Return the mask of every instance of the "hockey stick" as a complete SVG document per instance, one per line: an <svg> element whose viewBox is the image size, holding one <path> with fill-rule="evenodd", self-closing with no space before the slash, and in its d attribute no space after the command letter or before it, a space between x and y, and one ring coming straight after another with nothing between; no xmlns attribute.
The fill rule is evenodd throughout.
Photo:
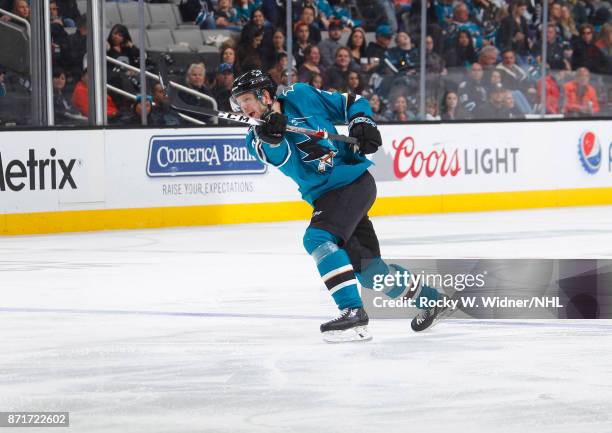
<svg viewBox="0 0 612 433"><path fill-rule="evenodd" d="M181 98L172 98L167 91L171 87L166 85L166 81L163 76L160 70L159 79L162 88L171 101L171 108L177 111L185 114L209 116L247 125L256 126L262 125L264 121L238 113L220 111L204 107L195 107L179 100ZM319 131L288 125L286 129L290 132L299 133L312 137L345 142L357 146L360 142L355 138L339 134L329 133L326 131Z"/></svg>

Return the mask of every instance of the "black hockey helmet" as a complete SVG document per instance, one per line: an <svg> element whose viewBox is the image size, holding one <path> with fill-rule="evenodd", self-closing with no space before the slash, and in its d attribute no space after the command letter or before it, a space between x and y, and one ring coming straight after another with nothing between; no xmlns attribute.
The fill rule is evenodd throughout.
<svg viewBox="0 0 612 433"><path fill-rule="evenodd" d="M277 84L273 80L270 75L259 70L251 70L241 75L234 80L232 87L230 101L233 111L240 111L240 107L236 98L240 95L249 92L255 93L256 97L261 100L263 96L262 90L267 90L272 98L275 98L277 88Z"/></svg>

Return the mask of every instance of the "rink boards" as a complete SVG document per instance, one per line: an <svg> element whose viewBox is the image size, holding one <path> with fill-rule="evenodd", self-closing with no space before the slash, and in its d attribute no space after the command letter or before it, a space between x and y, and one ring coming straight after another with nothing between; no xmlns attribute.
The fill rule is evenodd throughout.
<svg viewBox="0 0 612 433"><path fill-rule="evenodd" d="M0 134L0 234L17 234L294 220L309 218L310 207L301 201L294 183L272 167L267 167L248 154L244 140L245 128L183 129L5 131ZM381 126L384 146L373 158L372 172L377 180L379 197L370 215L383 215L511 209L564 206L612 204L612 121L547 121L543 122L394 125Z"/></svg>

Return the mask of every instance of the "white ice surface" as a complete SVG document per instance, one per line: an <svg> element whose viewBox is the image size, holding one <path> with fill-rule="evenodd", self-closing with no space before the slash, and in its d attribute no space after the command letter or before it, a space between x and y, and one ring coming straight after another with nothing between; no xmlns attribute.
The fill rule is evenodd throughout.
<svg viewBox="0 0 612 433"><path fill-rule="evenodd" d="M393 433L397 432L612 433L612 321L487 322L483 321L446 321L424 335L411 333L407 321L372 320L373 342L333 345L322 343L317 326L336 312L300 241L306 222L287 223L0 238L0 410L71 411L71 428L52 431L89 432L206 432ZM612 257L612 206L570 209L385 218L374 219L385 257Z"/></svg>

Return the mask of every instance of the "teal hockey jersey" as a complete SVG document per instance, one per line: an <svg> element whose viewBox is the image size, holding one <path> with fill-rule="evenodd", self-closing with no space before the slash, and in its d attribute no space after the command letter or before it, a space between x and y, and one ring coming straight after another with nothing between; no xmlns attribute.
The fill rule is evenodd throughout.
<svg viewBox="0 0 612 433"><path fill-rule="evenodd" d="M372 163L366 157L353 152L348 143L310 137L300 133L287 132L279 145L273 146L261 140L252 126L248 133L246 139L249 152L264 163L277 167L282 173L294 180L298 186L303 199L312 205L316 199L326 192L349 184L363 174ZM371 117L372 113L368 100L361 97L350 97L346 94L337 93L319 90L305 83L296 83L285 90L278 96L283 112L288 118L289 125L316 130L323 130L329 133L337 133L334 124L347 124L353 115L361 113ZM312 156L321 154L321 148L325 149L325 155L317 158Z"/></svg>

